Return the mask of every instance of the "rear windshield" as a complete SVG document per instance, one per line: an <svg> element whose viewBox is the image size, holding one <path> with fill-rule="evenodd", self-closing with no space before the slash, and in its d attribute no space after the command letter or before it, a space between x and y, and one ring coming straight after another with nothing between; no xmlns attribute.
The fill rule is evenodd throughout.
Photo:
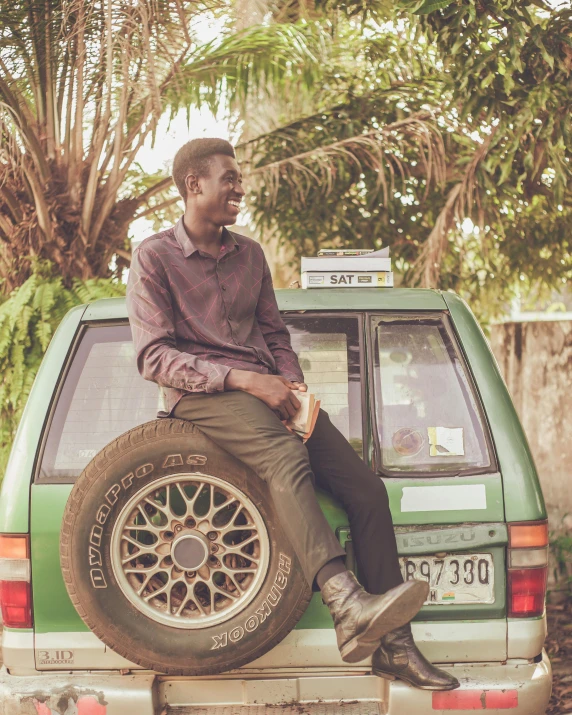
<svg viewBox="0 0 572 715"><path fill-rule="evenodd" d="M73 482L92 458L107 444L121 434L145 422L155 419L160 406L161 396L159 388L138 374L129 324L89 326L84 331L62 386L48 430L38 476L41 481ZM359 326L358 317L300 315L284 317L292 336L292 344L299 357L310 390L318 393L333 422L361 455L362 447L362 412L361 408Z"/></svg>
<svg viewBox="0 0 572 715"><path fill-rule="evenodd" d="M375 412L381 472L395 476L470 473L489 471L492 461L487 432L477 396L445 315L437 314L433 316L384 315L372 317L374 382L375 386Z"/></svg>

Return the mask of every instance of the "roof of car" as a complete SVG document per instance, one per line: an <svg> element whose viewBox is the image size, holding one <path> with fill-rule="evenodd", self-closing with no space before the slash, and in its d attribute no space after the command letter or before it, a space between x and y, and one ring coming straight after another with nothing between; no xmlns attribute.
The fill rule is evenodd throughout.
<svg viewBox="0 0 572 715"><path fill-rule="evenodd" d="M445 310L447 306L440 292L435 290L425 289L396 288L392 289L387 288L373 289L346 288L336 289L329 288L325 289L285 289L276 291L279 308L283 311L324 310L338 311L349 310L409 310L413 311L432 310ZM87 321L127 319L126 303L124 298L100 299L88 305L81 320Z"/></svg>

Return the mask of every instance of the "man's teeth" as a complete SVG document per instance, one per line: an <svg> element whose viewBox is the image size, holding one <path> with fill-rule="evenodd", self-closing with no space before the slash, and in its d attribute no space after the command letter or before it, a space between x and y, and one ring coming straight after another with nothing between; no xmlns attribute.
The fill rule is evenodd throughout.
<svg viewBox="0 0 572 715"><path fill-rule="evenodd" d="M234 206L238 208L240 208L240 202L234 201L233 200L227 202Z"/></svg>

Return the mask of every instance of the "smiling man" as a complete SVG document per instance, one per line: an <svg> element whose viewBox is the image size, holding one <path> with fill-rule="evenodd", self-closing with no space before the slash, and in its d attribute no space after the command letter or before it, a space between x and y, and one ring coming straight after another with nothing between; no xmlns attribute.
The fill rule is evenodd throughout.
<svg viewBox="0 0 572 715"><path fill-rule="evenodd" d="M413 643L409 622L423 604L429 590L425 581L402 581L385 485L363 462L322 410L306 445L282 424L301 406L296 395L307 387L287 329L280 316L268 266L259 243L226 229L236 222L243 196L242 178L232 145L220 139L196 139L184 145L174 158L173 177L185 204L185 212L174 227L144 240L134 254L128 282L127 303L140 374L164 388L167 409L161 414L192 421L210 439L250 467L267 484L282 525L291 542L309 584L318 586L332 615L342 659L353 664L373 654L373 671L379 675L397 676L425 689L455 689L459 682L426 661ZM333 493L348 513L359 571L369 593L364 590L344 565L345 554L321 511L312 484L316 483Z"/></svg>

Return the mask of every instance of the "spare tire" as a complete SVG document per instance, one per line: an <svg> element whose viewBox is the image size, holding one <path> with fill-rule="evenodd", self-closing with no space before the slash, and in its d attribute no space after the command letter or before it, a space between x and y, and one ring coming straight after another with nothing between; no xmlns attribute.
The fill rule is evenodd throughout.
<svg viewBox="0 0 572 715"><path fill-rule="evenodd" d="M69 595L82 620L109 648L142 667L169 674L206 675L234 669L265 654L293 628L307 607L311 594L289 542L280 525L266 486L251 470L209 440L190 421L162 419L142 425L117 438L91 460L74 485L64 513L60 549L62 571Z"/></svg>

